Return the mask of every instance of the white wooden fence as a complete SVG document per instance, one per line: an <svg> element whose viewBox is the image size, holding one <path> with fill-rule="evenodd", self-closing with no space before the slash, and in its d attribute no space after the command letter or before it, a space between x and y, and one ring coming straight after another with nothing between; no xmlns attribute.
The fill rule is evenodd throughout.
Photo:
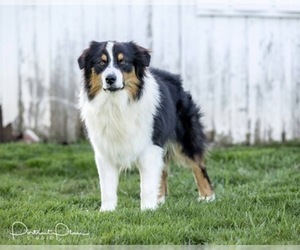
<svg viewBox="0 0 300 250"><path fill-rule="evenodd" d="M74 141L79 137L80 123L78 119L77 100L78 90L82 80L81 73L77 65L77 58L88 45L91 40L118 40L125 41L132 40L152 50L152 66L161 68L182 74L185 88L190 91L205 114L204 121L207 131L215 141L230 143L252 143L300 139L300 16L296 15L291 16L235 15L202 14L197 5L157 5L109 5L87 6L76 5L48 6L0 6L0 101L3 111L3 125L12 123L17 132L29 127L46 139L62 141Z"/></svg>

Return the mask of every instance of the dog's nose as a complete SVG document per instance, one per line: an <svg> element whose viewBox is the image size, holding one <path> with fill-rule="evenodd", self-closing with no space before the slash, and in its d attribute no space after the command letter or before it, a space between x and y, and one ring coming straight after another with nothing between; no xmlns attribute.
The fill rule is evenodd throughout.
<svg viewBox="0 0 300 250"><path fill-rule="evenodd" d="M107 76L106 79L105 78L107 84L112 85L116 80L116 76L113 74L111 74Z"/></svg>

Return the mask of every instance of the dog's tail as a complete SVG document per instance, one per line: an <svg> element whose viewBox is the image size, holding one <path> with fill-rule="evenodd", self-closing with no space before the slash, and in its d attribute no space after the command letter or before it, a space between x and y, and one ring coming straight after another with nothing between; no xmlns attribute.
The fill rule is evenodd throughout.
<svg viewBox="0 0 300 250"><path fill-rule="evenodd" d="M182 93L180 94L180 98L177 103L177 110L178 118L179 122L177 128L177 137L181 143L185 154L193 159L196 155L201 157L204 155L207 145L207 140L206 136L204 132L204 127L201 121L202 114L199 107L195 103L192 98L189 92L187 92L182 89Z"/></svg>

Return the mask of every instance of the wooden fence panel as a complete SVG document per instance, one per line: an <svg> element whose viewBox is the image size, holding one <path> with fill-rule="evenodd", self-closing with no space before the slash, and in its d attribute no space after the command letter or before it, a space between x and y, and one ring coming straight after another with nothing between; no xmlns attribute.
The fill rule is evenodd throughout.
<svg viewBox="0 0 300 250"><path fill-rule="evenodd" d="M81 126L77 107L79 88L82 83L82 73L77 66L77 59L84 49L88 47L90 41L116 40L127 41L133 40L152 51L152 66L181 74L184 81L184 88L191 92L195 100L202 108L206 130L213 140L226 143L254 143L300 139L300 17L288 18L288 15L281 17L200 15L194 5L159 4L149 5L117 5L115 0L111 5L71 5L0 6L0 104L2 108L4 126L11 123L16 131L20 132L27 128L32 129L45 139L67 142L76 140L80 135Z"/></svg>

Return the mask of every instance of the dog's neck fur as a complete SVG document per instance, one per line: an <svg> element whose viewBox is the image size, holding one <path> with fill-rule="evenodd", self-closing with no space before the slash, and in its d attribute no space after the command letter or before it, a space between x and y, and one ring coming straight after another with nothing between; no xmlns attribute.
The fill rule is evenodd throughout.
<svg viewBox="0 0 300 250"><path fill-rule="evenodd" d="M145 78L144 92L141 98L136 101L131 100L125 90L112 93L108 92L102 91L90 102L84 93L81 94L81 116L86 125L89 136L96 152L103 157L122 168L126 168L130 167L132 163L138 160L139 156L151 141L152 131L155 113L159 103L159 93L158 86L152 75L149 72Z"/></svg>

